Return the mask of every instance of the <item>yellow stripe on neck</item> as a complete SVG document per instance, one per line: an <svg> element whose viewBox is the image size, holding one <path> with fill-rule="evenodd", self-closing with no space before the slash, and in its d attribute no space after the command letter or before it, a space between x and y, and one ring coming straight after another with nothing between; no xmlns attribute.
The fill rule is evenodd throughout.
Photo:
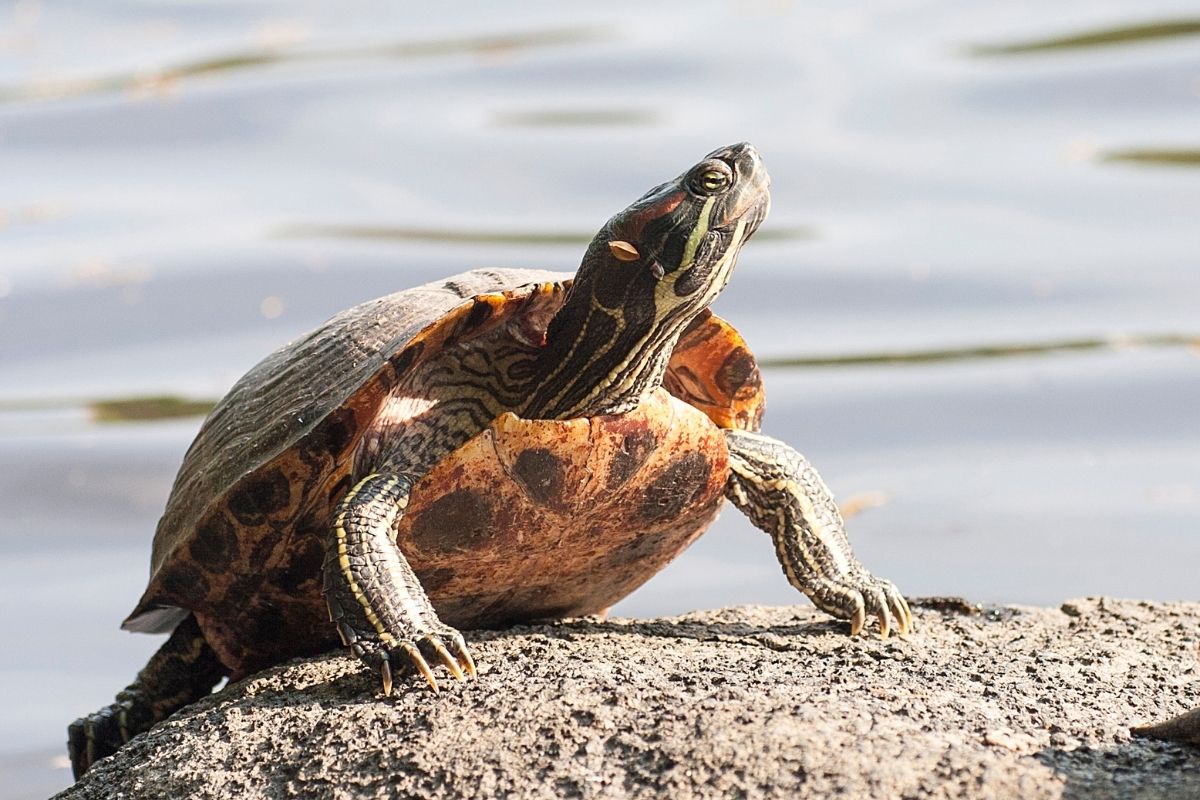
<svg viewBox="0 0 1200 800"><path fill-rule="evenodd" d="M716 196L710 196L704 202L699 214L699 218L696 226L690 234L686 242L681 261L680 269L687 269L693 262L700 242L708 231L710 218L710 212Z"/></svg>

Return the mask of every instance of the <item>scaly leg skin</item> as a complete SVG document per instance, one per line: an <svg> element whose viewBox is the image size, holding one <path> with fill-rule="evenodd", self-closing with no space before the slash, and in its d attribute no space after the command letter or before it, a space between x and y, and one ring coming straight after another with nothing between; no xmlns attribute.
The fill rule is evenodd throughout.
<svg viewBox="0 0 1200 800"><path fill-rule="evenodd" d="M409 476L390 474L372 474L359 481L335 511L324 564L324 592L331 618L344 644L365 664L380 675L384 695L391 695L394 669L417 669L435 694L440 689L428 661L440 661L458 681L477 672L461 633L440 621L411 567L395 544L395 522L403 512L415 480Z"/></svg>
<svg viewBox="0 0 1200 800"><path fill-rule="evenodd" d="M902 638L913 630L913 617L905 599L891 582L873 576L853 555L841 515L828 488L808 461L788 445L760 434L729 429L725 432L731 472L725 495L758 527L771 535L781 564L790 583L809 597L817 607L838 618L850 621L852 636L861 632L869 616L877 619L881 636L886 638L894 627Z"/></svg>
<svg viewBox="0 0 1200 800"><path fill-rule="evenodd" d="M112 754L134 736L147 730L182 707L209 694L227 672L205 639L194 617L189 615L175 630L139 673L135 681L118 694L115 703L71 724L68 730L68 752L76 781L98 760Z"/></svg>

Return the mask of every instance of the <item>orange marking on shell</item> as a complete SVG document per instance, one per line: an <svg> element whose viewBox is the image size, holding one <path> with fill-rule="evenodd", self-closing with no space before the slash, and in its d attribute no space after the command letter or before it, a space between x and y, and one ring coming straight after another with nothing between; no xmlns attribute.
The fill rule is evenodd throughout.
<svg viewBox="0 0 1200 800"><path fill-rule="evenodd" d="M672 395L701 410L719 427L755 431L759 430L765 401L765 392L757 363L741 335L727 322L705 310L689 326L681 336L669 362L663 385Z"/></svg>

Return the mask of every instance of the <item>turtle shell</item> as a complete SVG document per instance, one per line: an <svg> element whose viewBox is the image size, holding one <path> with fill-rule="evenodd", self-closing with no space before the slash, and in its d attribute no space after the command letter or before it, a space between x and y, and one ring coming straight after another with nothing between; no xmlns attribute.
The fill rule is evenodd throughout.
<svg viewBox="0 0 1200 800"><path fill-rule="evenodd" d="M323 651L337 642L320 591L323 540L333 508L351 486L356 456L369 441L391 392L420 393L422 372L453 344L469 340L482 352L518 341L536 346L565 295L570 274L528 270L479 270L379 298L349 309L267 357L241 378L209 415L184 459L155 535L149 586L123 627L143 631L166 631L193 611L209 641L236 676L290 656ZM687 329L673 355L662 391L629 414L580 420L528 421L506 414L429 472L415 488L397 540L445 622L462 628L601 610L650 577L706 527L719 509L727 467L720 427L758 428L764 395L755 362L736 330L706 311ZM571 523L582 518L567 499L602 496L617 498L589 527ZM627 471L619 488L579 483L584 476L618 474ZM540 590L516 591L532 570L544 580ZM656 516L646 497L658 497L666 510ZM606 519L615 535L600 535Z"/></svg>

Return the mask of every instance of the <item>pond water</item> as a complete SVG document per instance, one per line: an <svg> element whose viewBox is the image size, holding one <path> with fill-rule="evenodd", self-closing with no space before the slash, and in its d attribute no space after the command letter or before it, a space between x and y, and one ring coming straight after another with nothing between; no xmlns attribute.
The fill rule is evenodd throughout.
<svg viewBox="0 0 1200 800"><path fill-rule="evenodd" d="M763 358L769 397L766 430L808 454L841 499L867 508L849 523L860 558L912 595L955 594L982 601L1046 604L1089 593L1176 600L1200 596L1200 57L1200 20L1193 2L875 2L852 10L839 3L709 2L496 5L482 2L388 10L371 4L255 3L23 2L0 4L0 556L2 560L0 798L41 797L70 783L62 749L66 723L109 702L160 641L117 630L145 582L150 538L178 463L208 405L261 356L347 305L469 267L516 265L574 270L586 239L613 212L723 143L753 140L773 172L773 211L717 305ZM645 616L738 603L795 603L764 536L729 509L706 537L616 610Z"/></svg>

